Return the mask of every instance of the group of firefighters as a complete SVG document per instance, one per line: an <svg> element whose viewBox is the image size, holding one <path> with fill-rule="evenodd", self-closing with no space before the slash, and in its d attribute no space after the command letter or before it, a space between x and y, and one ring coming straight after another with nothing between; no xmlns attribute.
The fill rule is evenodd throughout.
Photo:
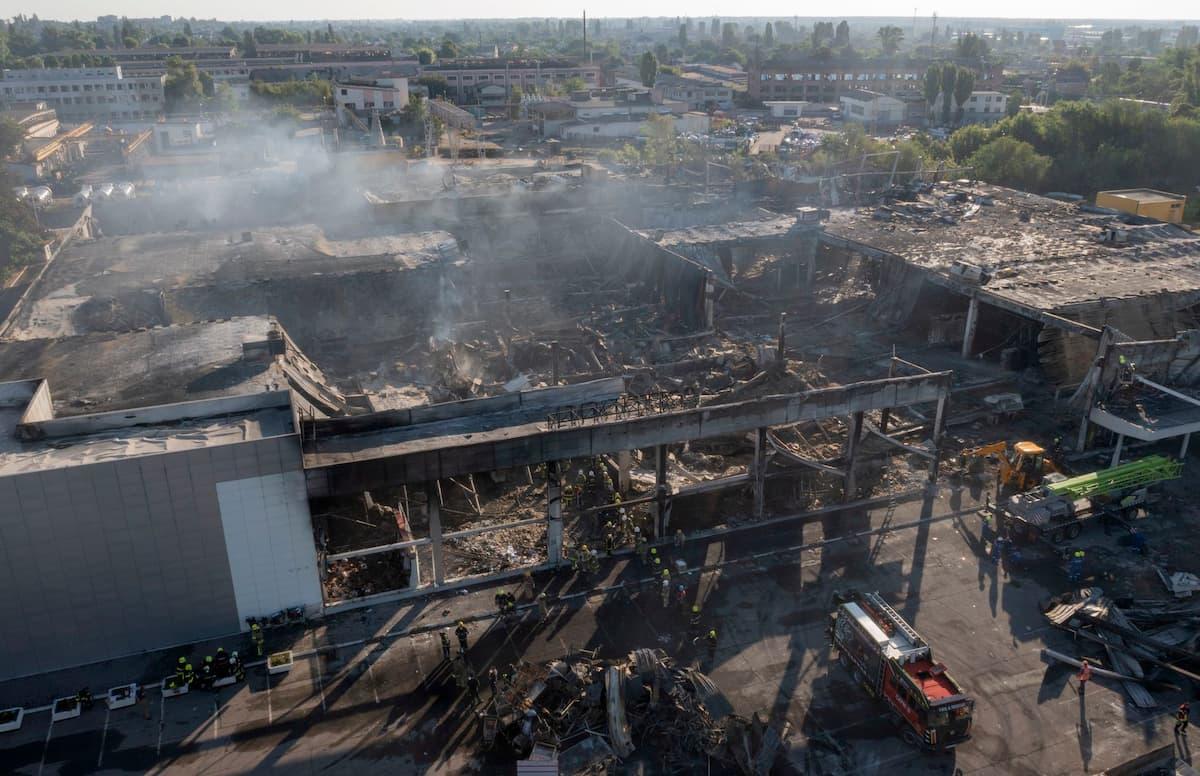
<svg viewBox="0 0 1200 776"><path fill-rule="evenodd" d="M232 677L238 682L245 680L245 667L237 651L227 653L223 647L218 647L215 656L211 655L205 656L198 672L185 656L180 656L176 662L175 682L176 686L185 686L201 689L213 689L214 683L220 679Z"/></svg>
<svg viewBox="0 0 1200 776"><path fill-rule="evenodd" d="M467 691L469 703L473 706L480 702L479 690L480 686L479 678L469 665L468 652L469 629L465 622L461 620L456 625L454 631L459 647L457 654L452 654L452 646L447 630L442 628L439 635L444 663L448 663L458 689ZM510 593L503 591L496 596L501 613L511 613L515 608L515 597ZM497 687L498 673L494 666L489 672L489 684L494 697Z"/></svg>

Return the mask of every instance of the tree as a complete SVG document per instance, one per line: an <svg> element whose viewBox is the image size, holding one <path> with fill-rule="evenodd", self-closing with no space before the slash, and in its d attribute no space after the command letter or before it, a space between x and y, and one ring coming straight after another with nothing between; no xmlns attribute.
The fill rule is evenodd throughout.
<svg viewBox="0 0 1200 776"><path fill-rule="evenodd" d="M1020 111L1022 102L1024 95L1021 90L1014 90L1009 95L1006 105L1006 116L1010 118L1017 115Z"/></svg>
<svg viewBox="0 0 1200 776"><path fill-rule="evenodd" d="M122 40L126 48L132 48L137 47L142 39L144 39L144 34L142 30L128 19L123 17L121 24L121 32ZM132 40L132 45L128 42Z"/></svg>
<svg viewBox="0 0 1200 776"><path fill-rule="evenodd" d="M17 268L44 260L43 246L46 236L38 224L36 216L30 206L9 194L19 181L4 169L0 168L0 216L0 281L6 278Z"/></svg>
<svg viewBox="0 0 1200 776"><path fill-rule="evenodd" d="M960 162L964 162L992 139L992 133L988 128L978 124L974 124L962 128L954 132L949 139L950 148L954 159Z"/></svg>
<svg viewBox="0 0 1200 776"><path fill-rule="evenodd" d="M674 122L670 117L657 114L651 114L642 128L642 133L646 139L644 147L644 157L647 164L656 165L670 164L674 161L677 149Z"/></svg>
<svg viewBox="0 0 1200 776"><path fill-rule="evenodd" d="M415 92L410 93L407 105L403 108L402 115L405 121L412 125L422 125L427 114L427 107L423 95Z"/></svg>
<svg viewBox="0 0 1200 776"><path fill-rule="evenodd" d="M415 53L421 66L432 65L435 60L435 53L430 47L423 47L416 49Z"/></svg>
<svg viewBox="0 0 1200 776"><path fill-rule="evenodd" d="M850 35L848 22L843 19L837 26L834 38L834 45L838 47L844 47L849 45L850 41Z"/></svg>
<svg viewBox="0 0 1200 776"><path fill-rule="evenodd" d="M166 59L167 73L163 89L165 106L168 113L186 109L194 109L205 96L205 90L198 71L194 62L186 62L176 55Z"/></svg>
<svg viewBox="0 0 1200 776"><path fill-rule="evenodd" d="M438 56L443 59L453 59L459 57L459 51L457 45L448 37L442 41L438 51Z"/></svg>
<svg viewBox="0 0 1200 776"><path fill-rule="evenodd" d="M894 55L899 49L904 37L903 30L899 27L892 25L882 27L878 30L877 35L884 53L888 55Z"/></svg>
<svg viewBox="0 0 1200 776"><path fill-rule="evenodd" d="M4 158L14 151L17 145L23 141L25 133L23 129L12 120L6 118L0 120L0 159ZM6 197L8 192L0 190L0 197Z"/></svg>
<svg viewBox="0 0 1200 776"><path fill-rule="evenodd" d="M444 77L436 75L424 75L417 78L415 83L425 87L429 94L430 98L434 99L446 97L449 93L449 88L447 80Z"/></svg>
<svg viewBox="0 0 1200 776"><path fill-rule="evenodd" d="M1039 154L1031 144L1009 137L1000 137L980 147L967 161L974 169L976 177L995 183L1028 191L1038 191L1053 162L1049 157Z"/></svg>
<svg viewBox="0 0 1200 776"><path fill-rule="evenodd" d="M726 47L732 47L736 42L736 36L737 28L734 23L726 22L722 28L722 45Z"/></svg>
<svg viewBox="0 0 1200 776"><path fill-rule="evenodd" d="M514 120L520 118L521 106L524 94L522 88L518 85L514 85L510 87L509 104L509 118Z"/></svg>
<svg viewBox="0 0 1200 776"><path fill-rule="evenodd" d="M960 59L977 61L986 58L989 53L989 47L986 40L973 33L969 33L960 37L957 42L956 47L956 57Z"/></svg>
<svg viewBox="0 0 1200 776"><path fill-rule="evenodd" d="M936 99L941 90L941 73L940 68L936 65L931 65L926 72L924 80L924 95L928 112L932 119Z"/></svg>
<svg viewBox="0 0 1200 776"><path fill-rule="evenodd" d="M815 22L811 40L811 49L819 49L825 42L834 40L834 28L832 22Z"/></svg>
<svg viewBox="0 0 1200 776"><path fill-rule="evenodd" d="M241 49L242 56L246 58L253 58L257 57L257 48L255 38L253 34L250 30L246 30L243 34Z"/></svg>
<svg viewBox="0 0 1200 776"><path fill-rule="evenodd" d="M941 90L942 102L941 107L942 121L943 125L949 125L951 120L952 103L958 71L958 67L950 62L943 65L941 72Z"/></svg>
<svg viewBox="0 0 1200 776"><path fill-rule="evenodd" d="M775 34L773 25L771 22L767 22L764 29L763 38L763 44L769 47L774 45Z"/></svg>
<svg viewBox="0 0 1200 776"><path fill-rule="evenodd" d="M648 88L653 86L655 82L658 70L658 60L653 52L647 51L642 55L639 66L639 72L643 85Z"/></svg>
<svg viewBox="0 0 1200 776"><path fill-rule="evenodd" d="M964 111L964 106L974 89L975 79L975 72L967 68L963 68L959 67L957 71L954 87L954 99L957 106L957 121L961 122Z"/></svg>
<svg viewBox="0 0 1200 776"><path fill-rule="evenodd" d="M215 86L210 104L215 111L226 113L232 113L237 111L239 106L237 96L229 85L224 82Z"/></svg>

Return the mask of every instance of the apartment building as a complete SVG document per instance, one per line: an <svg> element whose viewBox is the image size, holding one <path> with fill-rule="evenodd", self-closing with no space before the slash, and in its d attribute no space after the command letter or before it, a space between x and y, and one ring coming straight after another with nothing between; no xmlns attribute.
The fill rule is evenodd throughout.
<svg viewBox="0 0 1200 776"><path fill-rule="evenodd" d="M587 88L604 86L602 68L597 65L583 65L567 60L446 59L420 69L422 75L440 76L448 82L450 96L461 105L478 103L482 88L493 84L502 86L511 93L512 86L519 87L524 94L532 94L553 83L561 84L573 78L579 77Z"/></svg>
<svg viewBox="0 0 1200 776"><path fill-rule="evenodd" d="M843 93L840 99L843 117L846 121L862 124L873 129L893 127L903 123L906 117L905 103L901 100L883 93L865 90L854 90Z"/></svg>
<svg viewBox="0 0 1200 776"><path fill-rule="evenodd" d="M39 101L56 110L59 118L65 121L95 120L100 121L140 120L155 118L163 112L165 74L126 74L120 66L41 69L5 69L0 80L0 99L7 103Z"/></svg>
<svg viewBox="0 0 1200 776"><path fill-rule="evenodd" d="M335 100L338 105L357 112L381 111L386 112L403 109L408 104L409 92L407 79L403 78L372 79L358 79L335 82L333 86Z"/></svg>
<svg viewBox="0 0 1200 776"><path fill-rule="evenodd" d="M863 90L891 95L906 91L920 90L928 62L902 59L858 59L842 61L835 58L802 57L769 61L760 65L750 65L748 88L751 97L760 100L802 100L818 103L839 103L843 93Z"/></svg>
<svg viewBox="0 0 1200 776"><path fill-rule="evenodd" d="M678 75L663 74L655 80L654 91L661 101L683 102L687 104L689 110L707 110L714 109L727 110L733 107L734 93L740 88L735 82L709 76L696 72L684 72Z"/></svg>

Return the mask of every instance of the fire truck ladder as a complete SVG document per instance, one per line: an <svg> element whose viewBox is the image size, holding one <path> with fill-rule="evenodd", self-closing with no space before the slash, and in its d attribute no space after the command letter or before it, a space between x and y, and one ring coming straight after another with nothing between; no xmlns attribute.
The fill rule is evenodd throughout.
<svg viewBox="0 0 1200 776"><path fill-rule="evenodd" d="M915 648L927 645L924 641L910 625L889 605L876 593L866 593L865 597L872 608L888 619L897 631L904 634Z"/></svg>

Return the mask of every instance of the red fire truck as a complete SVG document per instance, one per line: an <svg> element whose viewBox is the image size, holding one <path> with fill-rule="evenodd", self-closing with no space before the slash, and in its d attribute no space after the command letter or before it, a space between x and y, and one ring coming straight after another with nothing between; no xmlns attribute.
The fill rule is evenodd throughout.
<svg viewBox="0 0 1200 776"><path fill-rule="evenodd" d="M934 661L930 647L903 618L876 593L856 593L835 597L836 608L831 615L829 634L841 662L873 697L881 698L888 704L907 741L934 750L950 750L969 738L974 701L966 695L941 663Z"/></svg>

